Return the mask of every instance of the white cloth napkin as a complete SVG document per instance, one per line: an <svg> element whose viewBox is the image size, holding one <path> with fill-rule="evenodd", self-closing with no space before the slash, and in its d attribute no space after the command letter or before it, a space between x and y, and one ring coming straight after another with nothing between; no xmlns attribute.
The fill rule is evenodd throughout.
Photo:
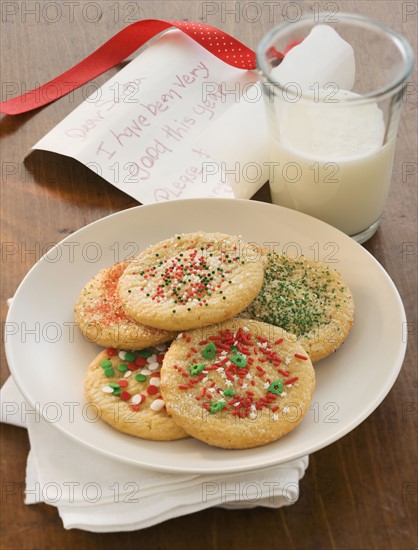
<svg viewBox="0 0 418 550"><path fill-rule="evenodd" d="M144 469L108 458L92 451L68 438L41 418L32 414L22 416L22 412L29 409L11 376L0 390L1 412L0 421L28 429L31 449L27 460L25 502L29 504L44 502L57 507L65 529L76 528L94 532L132 531L148 527L172 518L188 514L213 506L221 506L225 508L251 508L257 506L275 508L296 503L299 493L299 481L303 476L308 465L308 456L278 466L234 474L216 475L198 475L170 474Z"/></svg>

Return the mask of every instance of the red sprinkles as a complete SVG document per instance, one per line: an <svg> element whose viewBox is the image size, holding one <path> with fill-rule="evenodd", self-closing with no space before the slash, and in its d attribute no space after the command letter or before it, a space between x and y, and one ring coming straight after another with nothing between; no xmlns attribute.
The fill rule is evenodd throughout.
<svg viewBox="0 0 418 550"><path fill-rule="evenodd" d="M140 406L149 396L163 400L159 393L159 388L154 384L150 384L151 379L157 379L155 381L160 378L160 372L146 369L148 365L155 362L155 356L159 359L158 363L160 367L165 354L160 352L155 348L149 348L138 353L134 351L125 351L107 347L106 352L107 358L116 357L119 363L113 363L109 360L101 361L107 384L102 388L104 392L110 395L118 396L122 401L129 402L129 407L131 411L136 412L140 411ZM135 393L136 389L135 382L146 384L143 394ZM124 372L124 377L120 378L116 381L112 381L105 369L112 371L111 376L121 376ZM133 374L133 371L137 371L142 368L141 372ZM147 352L143 358L143 352ZM112 364L113 368L108 364Z"/></svg>
<svg viewBox="0 0 418 550"><path fill-rule="evenodd" d="M234 333L228 329L210 336L191 347L187 357L187 364L191 366L204 362L205 366L203 371L198 375L190 375L189 371L174 364L174 368L184 378L188 379L188 384L178 384L179 389L185 391L194 388L196 384L201 384L200 392L194 398L202 408L213 414L220 411L225 411L240 419L257 417L257 411L267 408L274 413L280 410L280 406L277 402L282 396L276 394L269 391L273 380L266 376L268 368L274 367L277 371L278 380L283 385L289 386L298 380L298 376L291 377L289 371L279 367L283 361L274 347L282 344L284 338L277 339L271 344L267 338L258 335L254 336L250 331L241 327ZM209 359L203 352L210 341L215 346L216 354ZM219 372L224 383L211 379L210 373L214 371ZM255 392L261 383L265 391L264 395L257 397ZM294 354L299 360L306 357L302 355ZM186 339L190 338L184 333L180 337ZM276 414L273 421L279 418Z"/></svg>
<svg viewBox="0 0 418 550"><path fill-rule="evenodd" d="M119 280L125 269L127 264L124 262L119 262L107 269L100 284L100 293L98 298L92 299L84 308L84 314L96 320L104 327L113 327L117 324L122 323L129 324L133 322L128 318L124 312L118 294L116 290ZM114 348L108 348L106 351L109 357L114 355L112 349ZM88 286L85 290L88 298Z"/></svg>

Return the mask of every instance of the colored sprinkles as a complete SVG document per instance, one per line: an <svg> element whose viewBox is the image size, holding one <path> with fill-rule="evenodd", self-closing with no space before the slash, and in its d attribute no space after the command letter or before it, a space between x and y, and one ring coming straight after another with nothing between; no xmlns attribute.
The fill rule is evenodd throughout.
<svg viewBox="0 0 418 550"><path fill-rule="evenodd" d="M183 368L178 365L172 366L185 380L176 387L186 392L199 385L200 391L194 398L202 408L212 415L223 412L228 413L237 418L256 418L258 411L266 408L272 411L272 421L280 419L277 413L281 408L277 401L287 395L283 388L290 388L299 380L298 376L292 376L287 367L292 361L291 357L280 357L275 347L280 346L284 339L280 338L270 343L267 338L253 335L248 327L239 327L236 332L226 329L201 341L190 349L188 356L188 368ZM266 369L263 364L273 368L277 374L275 378L268 378ZM299 354L292 354L296 359L307 360L306 356ZM178 338L190 341L186 333L181 333ZM282 362L287 365L286 370L281 367ZM214 377L211 374L216 372L219 376ZM201 362L203 357L205 363Z"/></svg>
<svg viewBox="0 0 418 550"><path fill-rule="evenodd" d="M157 412L163 409L165 404L159 392L160 378L160 374L159 369L162 363L167 345L162 344L155 348L150 348L138 351L127 351L108 348L106 350L107 359L100 360L99 366L102 367L104 375L109 378L115 377L123 375L123 378L109 382L101 388L104 393L114 395L128 404L131 411L136 412L141 411L141 405L148 400L152 400L149 406L151 410ZM138 393L138 388L135 383L139 383L143 385ZM133 380L127 380L134 372ZM117 361L122 361L118 366Z"/></svg>
<svg viewBox="0 0 418 550"><path fill-rule="evenodd" d="M88 302L84 307L83 315L89 318L92 323L96 322L105 327L113 327L118 324L130 325L132 322L123 311L119 296L116 290L119 280L127 265L127 262L119 262L109 268L103 273L103 277L100 282L101 293L97 296L91 293L93 284L87 286L83 289L83 293ZM109 351L114 348L107 348L108 357L112 357L115 355L109 355ZM118 351L116 350L110 352L113 353Z"/></svg>
<svg viewBox="0 0 418 550"><path fill-rule="evenodd" d="M228 299L224 294L225 288L232 283L233 270L235 266L245 263L236 245L227 250L217 248L214 242L208 242L203 245L183 250L173 257L162 259L159 253L155 253L155 260L152 266L138 272L141 282L140 290L148 298L157 303L169 301L173 305L172 314L176 313L178 307L184 307L188 312L194 307L208 306L208 299L213 295L220 294L223 300ZM205 352L205 358L210 359L214 351L212 347L208 346ZM182 239L181 235L177 237L178 241Z"/></svg>
<svg viewBox="0 0 418 550"><path fill-rule="evenodd" d="M278 326L298 336L304 335L322 325L329 325L331 321L331 313L334 307L340 308L347 300L346 288L342 282L333 280L331 271L326 264L312 263L306 262L304 258L293 260L285 256L270 252L267 256L268 263L265 272L265 276L262 288L259 294L243 313L243 317L254 318Z"/></svg>

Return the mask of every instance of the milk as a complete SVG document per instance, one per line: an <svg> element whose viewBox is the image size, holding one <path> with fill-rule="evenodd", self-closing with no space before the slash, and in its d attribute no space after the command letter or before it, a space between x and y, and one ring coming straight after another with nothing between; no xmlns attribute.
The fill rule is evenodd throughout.
<svg viewBox="0 0 418 550"><path fill-rule="evenodd" d="M385 129L383 113L376 103L362 102L361 96L343 88L352 86L355 74L354 55L351 46L341 39L335 31L324 25L319 25L313 29L308 37L298 46L289 52L282 63L271 72L282 86L292 81L298 84L302 96L298 98L278 97L268 119L271 126L270 158L275 169L269 171L272 202L301 211L323 220L351 236L361 232L380 219L388 193L393 160L395 137L384 145Z"/></svg>
<svg viewBox="0 0 418 550"><path fill-rule="evenodd" d="M271 158L275 165L275 170L271 171L270 184L273 202L288 207L301 211L323 220L350 235L354 235L366 229L380 218L388 194L394 153L394 138L383 146L385 128L382 111L375 103L353 106L339 103L332 105L311 102L301 102L296 105L285 105L280 111L281 115L276 128L276 138L271 141ZM358 98L357 94L341 90L334 96L338 100Z"/></svg>
<svg viewBox="0 0 418 550"><path fill-rule="evenodd" d="M376 222L381 216L388 193L391 176L395 140L393 140L371 155L360 156L349 159L335 159L329 163L324 160L299 154L293 150L287 149L277 142L271 142L271 159L281 164L273 172L273 176L270 180L270 185L273 203L301 211L329 223L349 235L355 235ZM288 163L296 163L297 167Z"/></svg>

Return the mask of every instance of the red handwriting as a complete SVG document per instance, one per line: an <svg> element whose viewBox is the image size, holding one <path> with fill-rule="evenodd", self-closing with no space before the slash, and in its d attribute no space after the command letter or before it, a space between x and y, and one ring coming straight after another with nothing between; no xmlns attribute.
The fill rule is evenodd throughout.
<svg viewBox="0 0 418 550"><path fill-rule="evenodd" d="M169 200L176 198L180 198L183 192L189 184L193 184L196 180L201 181L200 175L202 174L202 167L196 166L191 166L186 169L176 180L172 182L167 186L162 187L155 189L154 193L154 197L157 202Z"/></svg>
<svg viewBox="0 0 418 550"><path fill-rule="evenodd" d="M151 170L154 166L158 160L160 160L161 156L169 152L172 153L173 151L164 144L160 140L154 139L153 144L146 148L144 153L140 157L137 161L131 163L133 167L131 174L132 176L136 176L140 180L147 180L150 176Z"/></svg>
<svg viewBox="0 0 418 550"><path fill-rule="evenodd" d="M164 125L161 129L164 133L164 137L168 139L173 139L176 141L181 141L189 131L196 123L196 119L187 116L183 118L183 121L174 120L173 123Z"/></svg>
<svg viewBox="0 0 418 550"><path fill-rule="evenodd" d="M122 102L125 103L130 103L134 102L133 95L137 93L142 83L146 79L141 77L123 84L115 83L108 88L112 93L112 97L108 99L100 99L94 101L95 107L93 115L85 120L80 127L67 129L65 132L66 137L74 138L83 141L87 138L88 134L93 130L106 118L105 113L109 112L117 105ZM86 102L92 101L91 99L87 98ZM100 94L103 92L99 89Z"/></svg>
<svg viewBox="0 0 418 550"><path fill-rule="evenodd" d="M99 109L94 116L88 119L78 128L71 128L65 131L65 135L69 137L79 139L83 141L86 139L89 132L97 127L97 126L104 118L102 113Z"/></svg>
<svg viewBox="0 0 418 550"><path fill-rule="evenodd" d="M109 131L114 137L120 147L124 147L124 140L133 137L141 137L145 127L146 128L152 126L147 117L143 115L140 115L136 118L131 120L130 125L124 128L121 132L116 132L110 129Z"/></svg>
<svg viewBox="0 0 418 550"><path fill-rule="evenodd" d="M116 151L115 150L111 151L106 150L104 147L104 141L101 141L96 151L96 155L98 155L101 153L106 154L109 161L116 153Z"/></svg>
<svg viewBox="0 0 418 550"><path fill-rule="evenodd" d="M193 84L198 78L207 79L209 76L209 70L203 62L202 60L198 65L187 74L180 75L176 75L176 81L172 84L178 87L184 88L188 85Z"/></svg>
<svg viewBox="0 0 418 550"><path fill-rule="evenodd" d="M153 103L145 104L141 104L142 107L148 111L151 115L156 116L160 113L169 110L169 102L176 98L181 99L183 98L179 93L172 89L169 89L166 93L162 94L160 99Z"/></svg>
<svg viewBox="0 0 418 550"><path fill-rule="evenodd" d="M219 102L225 102L225 98L226 96L222 89L216 92L208 94L206 99L197 105L193 106L193 112L198 115L204 115L208 116L208 120L211 120L215 114L215 108Z"/></svg>

